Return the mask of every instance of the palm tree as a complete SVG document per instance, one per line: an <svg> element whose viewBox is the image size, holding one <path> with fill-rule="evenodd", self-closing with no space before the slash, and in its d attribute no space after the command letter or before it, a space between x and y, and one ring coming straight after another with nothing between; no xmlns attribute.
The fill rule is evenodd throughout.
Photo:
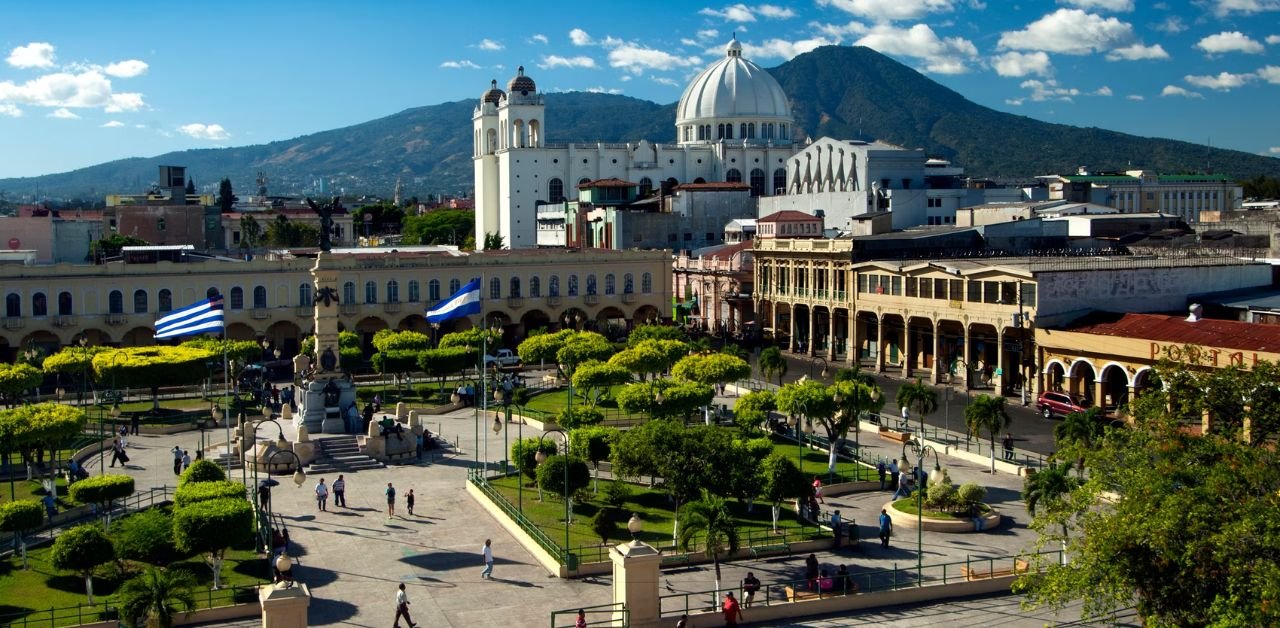
<svg viewBox="0 0 1280 628"><path fill-rule="evenodd" d="M1007 429L1012 421L1005 408L1005 398L999 396L977 395L965 409L964 416L968 430L972 433L980 435L983 430L987 430L991 449L990 454L991 473L995 473L995 439L997 434Z"/></svg>
<svg viewBox="0 0 1280 628"><path fill-rule="evenodd" d="M739 549L739 536L736 524L729 512L723 499L710 493L704 489L702 499L685 504L683 517L684 525L679 531L678 543L684 551L688 551L697 534L701 533L705 539L705 551L712 557L715 573L715 596L718 600L721 577L720 558L721 554L732 555Z"/></svg>
<svg viewBox="0 0 1280 628"><path fill-rule="evenodd" d="M788 365L780 350L776 347L767 347L761 351L758 360L759 369L767 380L773 373L778 376L778 385L782 386L782 377L786 374Z"/></svg>
<svg viewBox="0 0 1280 628"><path fill-rule="evenodd" d="M1076 454L1077 472L1079 477L1083 477L1085 461L1085 453L1091 449L1102 434L1103 427L1102 420L1102 408L1095 407L1083 412L1075 412L1067 414L1061 423L1055 426L1054 431L1055 440L1060 451L1070 451Z"/></svg>
<svg viewBox="0 0 1280 628"><path fill-rule="evenodd" d="M151 628L170 628L173 624L173 616L179 604L184 611L192 611L195 606L195 599L191 592L196 582L189 573L181 570L161 569L149 565L140 575L126 582L121 588L118 595L125 620L136 626L142 625Z"/></svg>
<svg viewBox="0 0 1280 628"><path fill-rule="evenodd" d="M920 420L922 436L923 437L924 416L938 410L938 393L918 379L913 383L909 383L900 387L897 394L896 400L900 407L908 407L915 410Z"/></svg>
<svg viewBox="0 0 1280 628"><path fill-rule="evenodd" d="M1037 506L1042 504L1051 510L1061 505L1067 495L1079 485L1079 481L1070 476L1071 463L1060 465L1052 463L1048 468L1026 476L1022 496L1030 514L1035 516ZM1066 562L1066 545L1068 530L1065 518L1062 523L1062 563Z"/></svg>

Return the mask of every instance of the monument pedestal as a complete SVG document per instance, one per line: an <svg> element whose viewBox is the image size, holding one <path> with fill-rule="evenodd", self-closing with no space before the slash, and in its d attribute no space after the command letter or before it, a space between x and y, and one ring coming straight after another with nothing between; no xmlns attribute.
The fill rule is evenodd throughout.
<svg viewBox="0 0 1280 628"><path fill-rule="evenodd" d="M262 610L262 627L267 628L305 628L308 624L307 612L311 596L308 588L304 583L288 588L278 588L274 585L264 585L259 588L259 597Z"/></svg>
<svg viewBox="0 0 1280 628"><path fill-rule="evenodd" d="M318 379L307 383L306 388L300 395L299 412L294 415L294 425L305 426L310 433L345 433L345 424L338 409L356 403L356 391L354 385L344 378L335 378L331 380ZM338 406L326 407L324 390L331 382L338 390Z"/></svg>

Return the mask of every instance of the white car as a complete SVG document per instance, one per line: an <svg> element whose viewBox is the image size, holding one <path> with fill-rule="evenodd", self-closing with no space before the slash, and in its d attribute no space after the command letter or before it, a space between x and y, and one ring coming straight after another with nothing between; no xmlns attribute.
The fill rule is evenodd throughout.
<svg viewBox="0 0 1280 628"><path fill-rule="evenodd" d="M522 360L510 349L501 349L494 355L485 355L484 360L485 367L489 367L495 364L500 367L505 367L518 366Z"/></svg>

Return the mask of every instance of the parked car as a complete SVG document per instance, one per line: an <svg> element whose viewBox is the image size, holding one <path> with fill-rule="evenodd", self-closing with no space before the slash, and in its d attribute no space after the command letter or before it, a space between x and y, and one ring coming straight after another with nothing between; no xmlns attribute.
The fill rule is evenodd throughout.
<svg viewBox="0 0 1280 628"><path fill-rule="evenodd" d="M1083 412L1087 410L1082 399L1063 392L1042 392L1038 397L1036 406L1044 418L1049 419L1056 415L1061 416L1076 412Z"/></svg>
<svg viewBox="0 0 1280 628"><path fill-rule="evenodd" d="M507 367L518 366L521 362L519 356L509 349L500 349L493 355L486 355L484 358L484 364L487 368L495 364L500 367Z"/></svg>

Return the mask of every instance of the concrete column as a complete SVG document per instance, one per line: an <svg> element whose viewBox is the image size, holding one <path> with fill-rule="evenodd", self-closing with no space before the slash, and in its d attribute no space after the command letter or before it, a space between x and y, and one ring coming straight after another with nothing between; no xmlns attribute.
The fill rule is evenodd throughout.
<svg viewBox="0 0 1280 628"><path fill-rule="evenodd" d="M811 304L808 308L808 334L806 342L806 355L811 357L815 355L815 350L816 316L814 308ZM811 285L809 290L812 291Z"/></svg>
<svg viewBox="0 0 1280 628"><path fill-rule="evenodd" d="M1099 407L1105 408L1105 382L1100 379L1095 379L1094 384L1094 401L1096 406Z"/></svg>
<svg viewBox="0 0 1280 628"><path fill-rule="evenodd" d="M995 387L995 394L999 396L1004 396L1004 383L1006 377L1004 373L1005 363L1004 332L1003 326L997 326L997 361L993 375L993 384ZM1000 373L996 376L994 373Z"/></svg>
<svg viewBox="0 0 1280 628"><path fill-rule="evenodd" d="M641 542L630 542L618 545L610 549L610 556L613 566L612 603L624 605L630 611L629 625L638 628L658 627L661 623L659 592L661 553L651 546ZM622 615L618 612L613 621L622 621Z"/></svg>
<svg viewBox="0 0 1280 628"><path fill-rule="evenodd" d="M311 597L308 588L304 583L290 588L278 588L274 585L266 585L259 587L259 597L262 610L262 628L305 628L308 624L307 611Z"/></svg>
<svg viewBox="0 0 1280 628"><path fill-rule="evenodd" d="M935 321L932 326L932 356L933 364L931 382L935 385L941 384L942 380L943 362L940 355L940 321Z"/></svg>
<svg viewBox="0 0 1280 628"><path fill-rule="evenodd" d="M848 328L846 337L847 347L847 361L852 365L857 364L858 360L858 354L860 345L857 333L858 333L856 312L850 307L847 318Z"/></svg>
<svg viewBox="0 0 1280 628"><path fill-rule="evenodd" d="M882 315L877 315L877 346L875 362L875 372L878 374L883 374L885 369L884 330L884 319Z"/></svg>
<svg viewBox="0 0 1280 628"><path fill-rule="evenodd" d="M909 315L903 317L904 327L903 329L902 376L908 379L912 377L913 371L913 361L914 355L912 349L913 344L911 340L911 329L909 323L910 319Z"/></svg>
<svg viewBox="0 0 1280 628"><path fill-rule="evenodd" d="M829 324L828 347L828 359L833 360L837 352L837 347L836 342L837 338L836 331L836 318L834 308L829 308Z"/></svg>
<svg viewBox="0 0 1280 628"><path fill-rule="evenodd" d="M796 345L796 314L794 301L790 303L789 316L789 324L788 345L787 350L794 353Z"/></svg>
<svg viewBox="0 0 1280 628"><path fill-rule="evenodd" d="M962 364L964 369L963 379L966 391L972 388L972 367L970 363L972 356L972 348L970 327L967 321L964 325L964 332Z"/></svg>

